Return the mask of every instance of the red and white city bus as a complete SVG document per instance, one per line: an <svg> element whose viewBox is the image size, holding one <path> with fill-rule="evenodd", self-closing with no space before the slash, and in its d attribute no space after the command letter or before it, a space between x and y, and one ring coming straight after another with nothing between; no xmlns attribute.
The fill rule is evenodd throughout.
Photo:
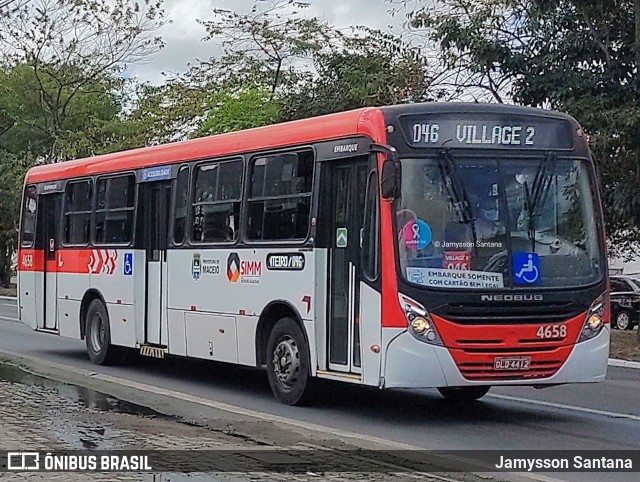
<svg viewBox="0 0 640 482"><path fill-rule="evenodd" d="M436 103L369 108L228 134L35 167L26 175L19 244L19 317L35 330L85 340L92 363L118 363L135 350L146 356L176 355L266 368L274 396L288 405L308 400L314 377L387 388L437 387L446 398L468 401L482 397L492 385L552 385L605 379L610 334L603 222L594 166L583 130L570 116L542 110L500 105Z"/></svg>

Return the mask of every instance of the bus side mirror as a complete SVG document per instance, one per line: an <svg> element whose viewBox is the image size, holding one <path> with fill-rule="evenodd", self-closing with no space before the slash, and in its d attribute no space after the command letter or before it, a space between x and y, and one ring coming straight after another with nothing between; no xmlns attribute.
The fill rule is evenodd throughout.
<svg viewBox="0 0 640 482"><path fill-rule="evenodd" d="M388 159L384 161L382 168L382 173L380 187L381 195L383 199L392 200L396 195L399 185L399 174L398 163L394 160Z"/></svg>

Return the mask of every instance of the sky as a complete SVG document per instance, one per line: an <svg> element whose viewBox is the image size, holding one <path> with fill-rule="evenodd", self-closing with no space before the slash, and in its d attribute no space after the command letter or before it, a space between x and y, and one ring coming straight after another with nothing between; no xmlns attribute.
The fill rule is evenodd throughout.
<svg viewBox="0 0 640 482"><path fill-rule="evenodd" d="M171 23L164 26L158 33L167 45L149 61L145 64L129 66L128 73L143 81L147 81L154 84L160 84L163 80L162 72L181 73L187 71L189 63L196 64L198 59L203 60L220 53L220 45L213 41L206 42L202 40L206 33L196 19L213 19L212 9L217 8L234 10L239 13L249 13L255 0L165 0L165 10ZM401 15L392 17L389 12L391 5L383 0L306 0L312 5L303 11L305 16L316 16L326 20L329 24L341 29L357 25L364 25L386 31L390 29L400 32L403 19Z"/></svg>

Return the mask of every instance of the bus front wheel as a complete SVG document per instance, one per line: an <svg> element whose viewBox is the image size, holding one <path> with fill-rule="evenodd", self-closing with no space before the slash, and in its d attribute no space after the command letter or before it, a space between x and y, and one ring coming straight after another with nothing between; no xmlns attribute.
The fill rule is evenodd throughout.
<svg viewBox="0 0 640 482"><path fill-rule="evenodd" d="M302 405L309 402L311 389L309 351L302 331L299 325L290 318L282 318L276 323L269 336L267 348L267 368L269 383L273 393L278 400L288 405Z"/></svg>
<svg viewBox="0 0 640 482"><path fill-rule="evenodd" d="M85 320L85 338L88 355L91 362L98 365L109 365L122 364L128 359L129 351L127 348L112 345L111 342L109 318L107 310L101 300L95 299L90 304L88 308Z"/></svg>
<svg viewBox="0 0 640 482"><path fill-rule="evenodd" d="M475 401L481 398L489 392L490 388L489 386L471 386L469 387L441 387L437 389L443 397L454 402L470 402Z"/></svg>

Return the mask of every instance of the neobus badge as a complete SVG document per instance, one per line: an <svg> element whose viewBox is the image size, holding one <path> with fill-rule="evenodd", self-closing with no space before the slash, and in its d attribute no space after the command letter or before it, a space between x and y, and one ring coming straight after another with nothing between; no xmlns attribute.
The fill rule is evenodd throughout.
<svg viewBox="0 0 640 482"><path fill-rule="evenodd" d="M506 294L496 294L494 295L481 295L481 301L544 301L543 295L537 294L523 294L525 295L518 294L514 295Z"/></svg>
<svg viewBox="0 0 640 482"><path fill-rule="evenodd" d="M292 271L300 271L304 269L305 265L305 258L303 253L272 253L267 255L267 270L283 271L287 270Z"/></svg>

